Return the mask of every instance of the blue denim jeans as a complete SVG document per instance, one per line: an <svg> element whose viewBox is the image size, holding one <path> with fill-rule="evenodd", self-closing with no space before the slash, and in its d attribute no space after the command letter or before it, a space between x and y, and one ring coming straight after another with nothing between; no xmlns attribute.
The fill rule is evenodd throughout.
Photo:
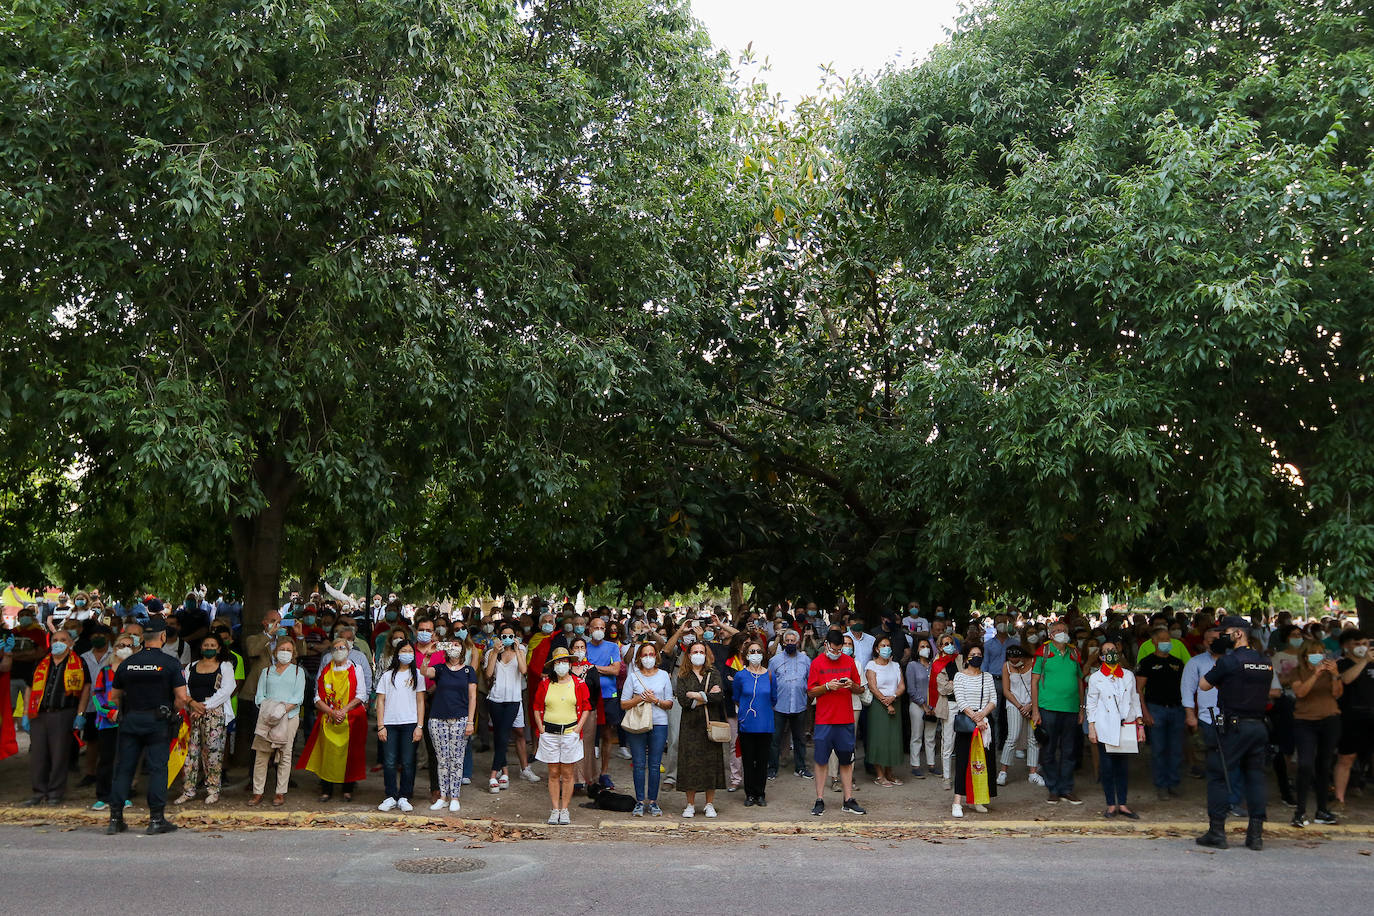
<svg viewBox="0 0 1374 916"><path fill-rule="evenodd" d="M1127 805L1127 800L1129 765L1133 755L1125 754L1112 754L1107 752L1106 745L1099 742L1097 746L1099 751L1099 768L1106 804L1110 806Z"/></svg>
<svg viewBox="0 0 1374 916"><path fill-rule="evenodd" d="M648 733L627 733L628 744L631 754L636 801L641 802L657 801L660 787L660 765L667 740L668 726L655 724Z"/></svg>
<svg viewBox="0 0 1374 916"><path fill-rule="evenodd" d="M387 797L397 799L411 797L413 792L416 766L416 744L414 740L415 724L387 725L387 737L382 749L385 792Z"/></svg>
<svg viewBox="0 0 1374 916"><path fill-rule="evenodd" d="M1180 785L1185 731L1184 709L1180 706L1173 707L1147 703L1154 724L1149 730L1148 738L1151 750L1153 781L1157 788L1166 789Z"/></svg>

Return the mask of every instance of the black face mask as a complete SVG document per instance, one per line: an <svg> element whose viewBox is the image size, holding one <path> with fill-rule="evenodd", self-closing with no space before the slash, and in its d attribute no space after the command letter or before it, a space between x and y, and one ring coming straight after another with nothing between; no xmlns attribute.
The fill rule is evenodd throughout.
<svg viewBox="0 0 1374 916"><path fill-rule="evenodd" d="M1214 639L1211 649L1211 654L1220 655L1236 647L1231 636L1225 634L1221 634Z"/></svg>

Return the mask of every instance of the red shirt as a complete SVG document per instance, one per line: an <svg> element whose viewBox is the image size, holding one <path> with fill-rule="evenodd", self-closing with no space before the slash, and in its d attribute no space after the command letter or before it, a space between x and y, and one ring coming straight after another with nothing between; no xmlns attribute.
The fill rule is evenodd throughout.
<svg viewBox="0 0 1374 916"><path fill-rule="evenodd" d="M825 692L816 698L815 724L854 724L853 694L847 689ZM855 682L859 682L859 675L853 658L842 654L839 659L833 661L823 652L812 661L807 683L808 691L824 684L831 680L848 677Z"/></svg>

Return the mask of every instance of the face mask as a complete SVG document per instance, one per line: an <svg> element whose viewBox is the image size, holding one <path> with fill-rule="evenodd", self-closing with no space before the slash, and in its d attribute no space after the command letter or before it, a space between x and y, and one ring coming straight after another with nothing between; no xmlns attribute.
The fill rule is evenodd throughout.
<svg viewBox="0 0 1374 916"><path fill-rule="evenodd" d="M889 646L884 646L879 649L878 655L883 659L889 659L892 655L892 648Z"/></svg>
<svg viewBox="0 0 1374 916"><path fill-rule="evenodd" d="M755 653L749 653L746 657L748 662L752 665L760 665L763 659L762 653L753 652Z"/></svg>
<svg viewBox="0 0 1374 916"><path fill-rule="evenodd" d="M705 653L693 653L690 657L691 663L696 666L701 666L705 664L706 658Z"/></svg>
<svg viewBox="0 0 1374 916"><path fill-rule="evenodd" d="M923 647L918 650L918 656L923 659L928 659L931 655L931 651L929 647Z"/></svg>
<svg viewBox="0 0 1374 916"><path fill-rule="evenodd" d="M1307 662L1314 667L1320 664L1324 660L1324 655L1317 653L1311 653L1307 655Z"/></svg>
<svg viewBox="0 0 1374 916"><path fill-rule="evenodd" d="M1156 643L1159 651L1164 652L1170 651L1172 643L1172 640L1162 640Z"/></svg>
<svg viewBox="0 0 1374 916"><path fill-rule="evenodd" d="M968 657L967 661L968 665L973 668L981 668L983 661L983 657L978 655Z"/></svg>
<svg viewBox="0 0 1374 916"><path fill-rule="evenodd" d="M1008 628L1007 624L1003 623L996 623L995 626L995 631L999 634L1005 634Z"/></svg>
<svg viewBox="0 0 1374 916"><path fill-rule="evenodd" d="M1355 656L1361 658L1366 657L1369 647L1366 645L1357 645L1352 647L1352 651Z"/></svg>
<svg viewBox="0 0 1374 916"><path fill-rule="evenodd" d="M515 643L515 637L507 635L502 637L501 640L502 645L506 647L512 647Z"/></svg>
<svg viewBox="0 0 1374 916"><path fill-rule="evenodd" d="M586 657L586 653L585 649L574 649L572 655L579 661L584 661Z"/></svg>
<svg viewBox="0 0 1374 916"><path fill-rule="evenodd" d="M785 652L790 656L796 655L798 651L798 646L794 643L788 643L784 645Z"/></svg>
<svg viewBox="0 0 1374 916"><path fill-rule="evenodd" d="M568 675L570 668L570 663L561 661L554 664L554 671L560 678Z"/></svg>
<svg viewBox="0 0 1374 916"><path fill-rule="evenodd" d="M953 643L949 643L942 647L943 652L948 655L954 655L957 651L957 647Z"/></svg>
<svg viewBox="0 0 1374 916"><path fill-rule="evenodd" d="M398 654L399 661L403 664L406 665L413 663L415 656L413 652L402 652Z"/></svg>
<svg viewBox="0 0 1374 916"><path fill-rule="evenodd" d="M131 635L130 637L133 642L135 647L142 645L142 640L141 636L137 635Z"/></svg>
<svg viewBox="0 0 1374 916"><path fill-rule="evenodd" d="M574 629L572 624L566 622L562 625L562 629L565 634L573 632Z"/></svg>
<svg viewBox="0 0 1374 916"><path fill-rule="evenodd" d="M195 602L191 600L184 601L184 609L189 611L194 610L196 606Z"/></svg>
<svg viewBox="0 0 1374 916"><path fill-rule="evenodd" d="M1212 654L1220 655L1234 648L1234 642L1230 636L1226 634L1219 634L1213 641L1211 648Z"/></svg>
<svg viewBox="0 0 1374 916"><path fill-rule="evenodd" d="M577 635L585 635L585 625L575 625L573 628L573 632Z"/></svg>
<svg viewBox="0 0 1374 916"><path fill-rule="evenodd" d="M1325 635L1322 631L1313 631L1312 638L1319 641L1323 639Z"/></svg>
<svg viewBox="0 0 1374 916"><path fill-rule="evenodd" d="M855 622L850 624L850 630L855 633L862 633L864 629L863 623L859 622Z"/></svg>
<svg viewBox="0 0 1374 916"><path fill-rule="evenodd" d="M431 642L434 634L430 631L419 631L417 634L417 642L424 644Z"/></svg>
<svg viewBox="0 0 1374 916"><path fill-rule="evenodd" d="M1103 653L1103 661L1109 665L1116 665L1119 659L1119 654L1114 651L1110 651Z"/></svg>
<svg viewBox="0 0 1374 916"><path fill-rule="evenodd" d="M844 646L841 651L844 655L853 657L854 653L854 648L851 646Z"/></svg>
<svg viewBox="0 0 1374 916"><path fill-rule="evenodd" d="M1032 645L1038 644L1041 638L1038 634L1033 633L1027 635L1027 642Z"/></svg>
<svg viewBox="0 0 1374 916"><path fill-rule="evenodd" d="M65 641L58 640L53 643L51 647L51 654L54 656L59 656L63 654L67 651L68 645Z"/></svg>
<svg viewBox="0 0 1374 916"><path fill-rule="evenodd" d="M83 599L77 599L74 603L75 607L80 608L86 606L86 601Z"/></svg>
<svg viewBox="0 0 1374 916"><path fill-rule="evenodd" d="M1058 644L1062 646L1069 642L1069 635L1064 632L1058 632L1053 635L1053 640Z"/></svg>
<svg viewBox="0 0 1374 916"><path fill-rule="evenodd" d="M1176 639L1181 638L1183 634L1181 629L1171 629L1170 632L1171 637Z"/></svg>
<svg viewBox="0 0 1374 916"><path fill-rule="evenodd" d="M483 625L483 632L488 635L494 633L494 624L488 623Z"/></svg>
<svg viewBox="0 0 1374 916"><path fill-rule="evenodd" d="M290 663L293 657L293 653L289 650L282 650L275 653L275 657L277 662L284 665Z"/></svg>
<svg viewBox="0 0 1374 916"><path fill-rule="evenodd" d="M594 629L591 634L593 640L599 642L603 640L605 636L605 631L602 629Z"/></svg>
<svg viewBox="0 0 1374 916"><path fill-rule="evenodd" d="M1300 648L1304 641L1301 637L1293 637L1288 640L1288 644L1290 647L1295 649Z"/></svg>
<svg viewBox="0 0 1374 916"><path fill-rule="evenodd" d="M541 631L545 634L551 634L554 630L554 625L551 623L545 623L540 626Z"/></svg>
<svg viewBox="0 0 1374 916"><path fill-rule="evenodd" d="M218 649L206 647L201 649L201 656L206 659L216 658L219 653Z"/></svg>
<svg viewBox="0 0 1374 916"><path fill-rule="evenodd" d="M454 634L456 639L461 641L467 639L468 635L468 630L465 628L459 628Z"/></svg>
<svg viewBox="0 0 1374 916"><path fill-rule="evenodd" d="M132 647L119 647L114 650L114 655L121 661L130 657L133 653Z"/></svg>
<svg viewBox="0 0 1374 916"><path fill-rule="evenodd" d="M708 629L703 631L703 639L707 642L713 642L715 637L715 631Z"/></svg>
<svg viewBox="0 0 1374 916"><path fill-rule="evenodd" d="M303 622L308 626L312 626L316 624L317 619L316 615L304 615Z"/></svg>
<svg viewBox="0 0 1374 916"><path fill-rule="evenodd" d="M645 656L641 656L641 664L644 668L652 670L656 667L657 662L655 656L651 655L647 655Z"/></svg>
<svg viewBox="0 0 1374 916"><path fill-rule="evenodd" d="M448 628L443 626L437 626L436 631L437 635L442 638L448 634Z"/></svg>
<svg viewBox="0 0 1374 916"><path fill-rule="evenodd" d="M92 647L96 649L104 649L108 644L108 638L102 635L103 636L94 636L91 641Z"/></svg>
<svg viewBox="0 0 1374 916"><path fill-rule="evenodd" d="M398 618L398 612L394 611L387 611L385 614L385 619L389 622L395 622Z"/></svg>
<svg viewBox="0 0 1374 916"><path fill-rule="evenodd" d="M18 617L18 622L20 626L31 626L35 621L35 617L26 615Z"/></svg>

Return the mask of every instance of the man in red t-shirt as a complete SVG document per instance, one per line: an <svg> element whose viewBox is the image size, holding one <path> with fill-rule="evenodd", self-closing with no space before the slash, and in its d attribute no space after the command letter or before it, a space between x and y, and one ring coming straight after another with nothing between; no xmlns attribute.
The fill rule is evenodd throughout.
<svg viewBox="0 0 1374 916"><path fill-rule="evenodd" d="M843 811L861 816L867 812L853 799L853 754L855 746L855 723L852 697L864 689L851 651L845 652L843 632L832 628L825 637L825 651L812 662L808 676L807 695L816 700L814 739L814 755L817 766L817 799L812 811L813 816L823 816L825 807L824 800L825 781L823 775L832 751L837 757L844 794Z"/></svg>

